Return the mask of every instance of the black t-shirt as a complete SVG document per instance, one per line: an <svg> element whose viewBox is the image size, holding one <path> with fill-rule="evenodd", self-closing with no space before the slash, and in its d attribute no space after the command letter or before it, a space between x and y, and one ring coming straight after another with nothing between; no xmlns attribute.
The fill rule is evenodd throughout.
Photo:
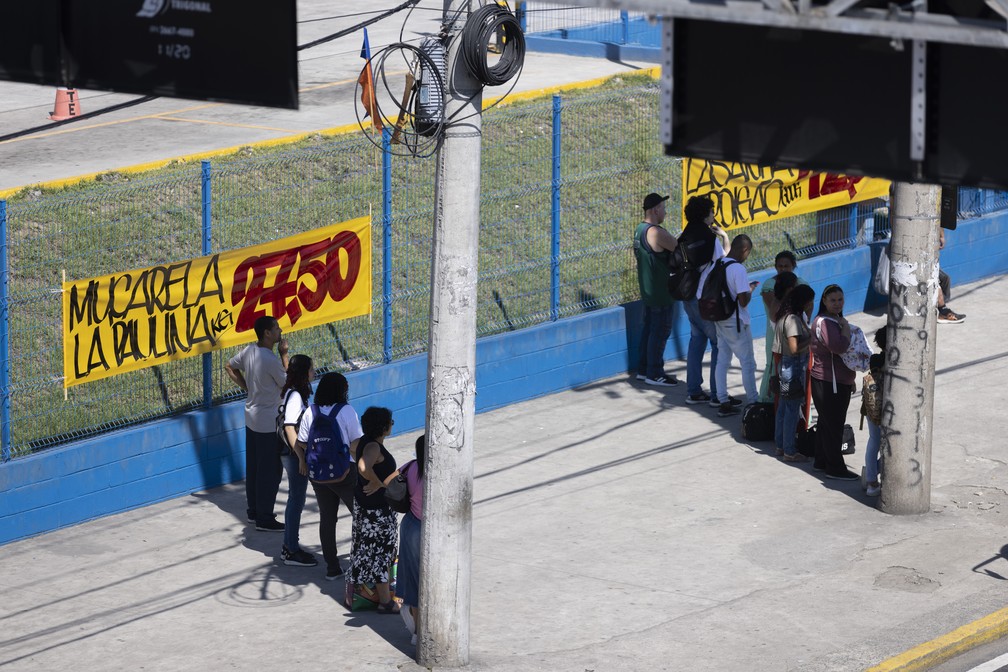
<svg viewBox="0 0 1008 672"><path fill-rule="evenodd" d="M394 458L381 443L372 438L365 435L360 440L358 445L361 456L366 445L372 442L378 443L383 461L373 464L373 470L379 480L383 481L396 470L397 466ZM355 498L362 508L369 510L389 509L384 497L385 488L381 488L370 495L365 495L363 488L367 480L360 476L355 487Z"/></svg>
<svg viewBox="0 0 1008 672"><path fill-rule="evenodd" d="M688 223L678 239L678 244L684 247L685 253L691 265L696 268L700 268L706 265L713 259L715 244L717 236L711 229L702 222L698 223Z"/></svg>

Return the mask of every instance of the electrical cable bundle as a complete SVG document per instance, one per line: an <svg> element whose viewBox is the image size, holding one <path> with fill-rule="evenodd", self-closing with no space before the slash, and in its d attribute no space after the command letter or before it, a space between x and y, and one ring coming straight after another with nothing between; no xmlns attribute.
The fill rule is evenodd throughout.
<svg viewBox="0 0 1008 672"><path fill-rule="evenodd" d="M376 90L373 103L363 104L361 82L368 81L364 71L371 66L375 90L379 81L384 90L381 99L394 101L396 119L391 139L391 145L403 145L407 151L391 153L425 157L433 155L441 146L446 126L463 122L474 115L459 117L462 107L447 119L444 114L444 102L447 98L445 54L451 28L465 9L461 7L451 18L446 19L439 37L425 39L419 48L402 41L402 30L399 41L378 51L362 69L355 92L355 110L359 126L364 130L368 113L373 114L382 126L391 125L391 117L382 110ZM515 78L512 90L524 65L525 39L519 21L507 7L490 2L472 12L458 36L461 56L469 74L483 86L500 86ZM407 68L401 102L389 80L386 62L392 54L401 54ZM487 60L490 41L503 37L503 50L496 64L489 66ZM378 137L366 132L369 141L379 147L383 144ZM493 105L503 101L509 91ZM365 115L360 114L363 105Z"/></svg>
<svg viewBox="0 0 1008 672"><path fill-rule="evenodd" d="M383 127L392 126L391 145L403 145L406 149L405 153L391 149L392 154L414 156L424 158L433 155L439 148L444 136L443 102L446 95L444 79L443 64L435 61L429 49L399 42L384 48L372 55L371 62L375 89L379 82L384 90L383 97L375 90L373 111ZM401 101L393 88L395 83L389 81L389 71L386 64L390 56L401 56L406 65L405 81ZM364 65L354 93L356 116L362 131L369 122L361 115L362 99L362 81L368 64ZM387 108L382 110L380 98L394 101L394 121ZM364 135L377 147L383 146L380 138L368 133ZM435 102L439 113L431 112L430 102Z"/></svg>
<svg viewBox="0 0 1008 672"><path fill-rule="evenodd" d="M520 72L523 66L525 54L525 39L519 21L507 7L494 3L481 6L471 15L462 31L460 49L470 74L486 86L498 86L504 84ZM487 49L491 39L495 37L498 31L502 31L504 38L503 52L498 62L490 68L487 63Z"/></svg>

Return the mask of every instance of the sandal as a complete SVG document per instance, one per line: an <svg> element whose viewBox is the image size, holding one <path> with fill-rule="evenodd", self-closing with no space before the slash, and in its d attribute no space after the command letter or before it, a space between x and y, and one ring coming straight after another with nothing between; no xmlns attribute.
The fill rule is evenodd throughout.
<svg viewBox="0 0 1008 672"><path fill-rule="evenodd" d="M379 603L376 609L377 613L384 614L400 614L400 606L396 601L392 600L386 603Z"/></svg>

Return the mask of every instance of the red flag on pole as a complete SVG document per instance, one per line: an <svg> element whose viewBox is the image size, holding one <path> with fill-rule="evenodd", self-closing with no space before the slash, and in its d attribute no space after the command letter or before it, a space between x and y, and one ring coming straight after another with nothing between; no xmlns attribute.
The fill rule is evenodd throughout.
<svg viewBox="0 0 1008 672"><path fill-rule="evenodd" d="M375 94L371 64L371 57L368 37L366 28L364 28L364 38L360 57L366 60L366 64L358 79L361 89L361 101L365 111L365 118L371 117L373 128L378 131L381 131L383 127L380 115L378 111Z"/></svg>

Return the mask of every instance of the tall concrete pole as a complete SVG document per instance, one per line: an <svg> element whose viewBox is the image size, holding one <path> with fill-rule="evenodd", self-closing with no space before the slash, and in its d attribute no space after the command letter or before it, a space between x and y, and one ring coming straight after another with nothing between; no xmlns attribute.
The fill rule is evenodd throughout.
<svg viewBox="0 0 1008 672"><path fill-rule="evenodd" d="M468 72L460 53L458 34L467 20L464 10L454 24L447 60L445 114L449 121L437 159L431 292L429 358L427 388L427 460L423 520L417 662L426 667L459 667L469 664L469 651L474 412L475 404L475 354L481 155L481 85ZM444 0L445 22L467 4L459 0Z"/></svg>
<svg viewBox="0 0 1008 672"><path fill-rule="evenodd" d="M888 344L886 356L880 454L883 460L883 474L879 508L887 514L925 514L930 507L934 382L937 316L939 188L931 185L898 183L894 186L890 253L891 269L887 329Z"/></svg>

